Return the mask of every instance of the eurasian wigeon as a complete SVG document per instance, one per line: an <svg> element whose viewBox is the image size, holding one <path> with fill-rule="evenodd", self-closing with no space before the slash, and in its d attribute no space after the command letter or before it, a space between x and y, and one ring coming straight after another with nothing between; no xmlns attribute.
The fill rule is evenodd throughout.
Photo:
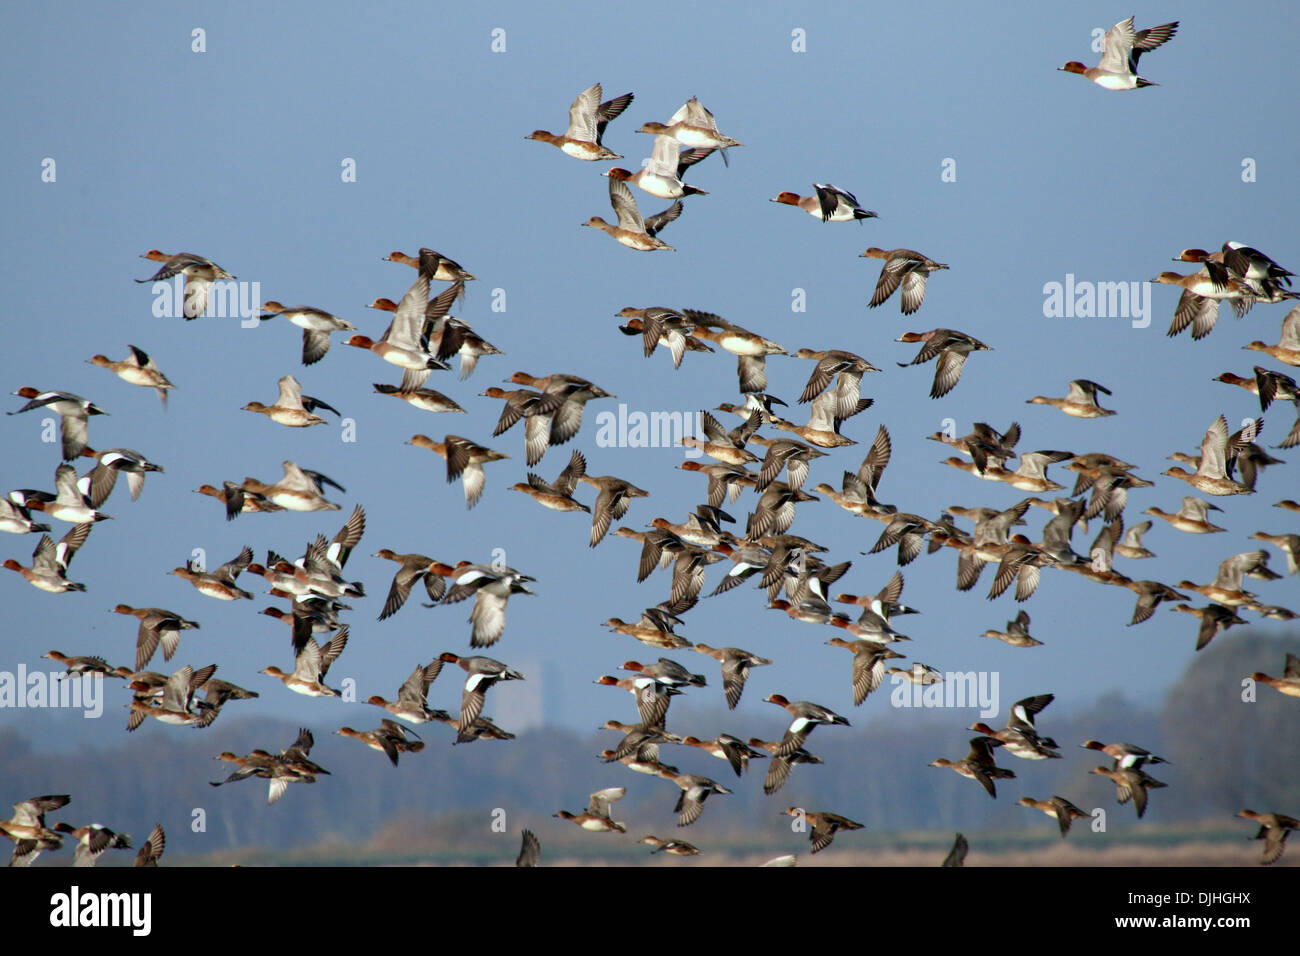
<svg viewBox="0 0 1300 956"><path fill-rule="evenodd" d="M1023 797L1018 801L1019 805L1039 810L1057 821L1062 839L1066 836L1074 819L1087 819L1089 815L1064 798L1054 795L1050 800L1042 801L1036 800L1030 797Z"/></svg>
<svg viewBox="0 0 1300 956"><path fill-rule="evenodd" d="M246 477L240 487L241 491L257 494L287 510L300 511L341 510L341 506L327 500L322 493L324 485L329 484L346 491L338 484L320 473L303 469L291 461L283 461L284 474L280 482L270 485L250 477ZM227 513L239 514L244 502L227 491Z"/></svg>
<svg viewBox="0 0 1300 956"><path fill-rule="evenodd" d="M428 352L420 338L429 292L429 277L422 272L416 281L403 297L393 314L393 318L385 332L377 342L364 335L353 335L343 344L369 350L386 361L403 369L402 390L410 390L422 387L432 369L446 369L447 365Z"/></svg>
<svg viewBox="0 0 1300 956"><path fill-rule="evenodd" d="M444 394L435 390L427 388L403 389L399 386L394 386L381 383L372 383L376 393L395 397L420 410L438 413L466 412L464 408Z"/></svg>
<svg viewBox="0 0 1300 956"><path fill-rule="evenodd" d="M303 330L302 365L308 366L320 361L330 348L330 333L338 331L356 331L356 327L351 323L323 310L308 306L285 306L275 301L268 301L262 305L263 314L260 318L265 319L281 316Z"/></svg>
<svg viewBox="0 0 1300 956"><path fill-rule="evenodd" d="M1251 675L1253 680L1267 685L1285 695L1300 698L1300 659L1297 655L1288 653L1286 656L1284 673L1282 677L1272 677L1261 672L1256 672Z"/></svg>
<svg viewBox="0 0 1300 956"><path fill-rule="evenodd" d="M133 345L127 345L131 352L123 361L113 361L99 354L93 356L87 363L112 370L119 378L131 384L155 389L165 409L167 405L168 391L175 387L160 370L156 364L145 351Z"/></svg>
<svg viewBox="0 0 1300 956"><path fill-rule="evenodd" d="M1027 612L1021 610L1014 620L1007 622L1006 631L1002 632L990 629L985 631L982 636L994 638L1015 647L1028 647L1041 646L1042 642L1031 637L1029 633L1030 617Z"/></svg>
<svg viewBox="0 0 1300 956"><path fill-rule="evenodd" d="M385 754L393 765L398 767L400 754L408 752L416 753L424 749L424 743L418 740L409 740L404 729L392 720L383 719L379 728L367 731L358 731L345 725L335 733L358 740L373 749Z"/></svg>
<svg viewBox="0 0 1300 956"><path fill-rule="evenodd" d="M687 826L697 821L703 813L705 800L712 794L731 794L731 791L710 778L699 775L677 773L665 768L661 768L658 777L672 781L682 790L673 811L678 814L678 827Z"/></svg>
<svg viewBox="0 0 1300 956"><path fill-rule="evenodd" d="M524 829L522 833L521 848L516 861L516 867L536 867L540 859L541 849L540 842L534 833L528 829Z"/></svg>
<svg viewBox="0 0 1300 956"><path fill-rule="evenodd" d="M868 695L879 687L885 675L885 661L894 658L901 658L905 656L894 651L886 646L864 639L847 641L835 636L825 643L829 645L849 650L853 653L852 672L852 682L853 696L855 707L861 705Z"/></svg>
<svg viewBox="0 0 1300 956"><path fill-rule="evenodd" d="M541 460L549 446L553 419L564 403L564 396L557 394L548 394L527 389L506 390L493 385L484 391L480 396L504 400L505 404L493 432L493 437L497 437L510 429L521 420L525 422L525 453L526 464L531 467Z"/></svg>
<svg viewBox="0 0 1300 956"><path fill-rule="evenodd" d="M243 406L243 410L264 414L274 422L289 427L304 427L326 424L326 419L312 413L318 407L330 411L339 416L339 412L323 400L302 394L301 387L295 376L287 375L278 380L279 394L275 404L268 406L260 402L251 402Z"/></svg>
<svg viewBox="0 0 1300 956"><path fill-rule="evenodd" d="M198 710L193 709L197 692L216 669L215 664L196 672L191 665L186 665L166 679L159 701L138 695L130 702L130 714L127 727L128 731L136 730L146 717L151 717L163 723L200 729L207 727L215 720L219 712L218 708L199 706ZM135 691L152 689L147 683L134 681L128 686Z"/></svg>
<svg viewBox="0 0 1300 956"><path fill-rule="evenodd" d="M154 275L146 279L133 280L138 283L153 283L167 280L179 274L184 276L183 297L183 312L185 320L192 320L204 314L207 309L209 293L213 282L223 280L233 280L237 278L209 259L186 252L170 255L155 249L143 254L141 258L163 263Z"/></svg>
<svg viewBox="0 0 1300 956"><path fill-rule="evenodd" d="M616 617L608 619L604 624L615 633L626 634L651 647L663 649L678 649L691 647L691 643L673 632L673 628L682 624L682 619L672 614L662 604L644 610L637 622L626 622Z"/></svg>
<svg viewBox="0 0 1300 956"><path fill-rule="evenodd" d="M569 462L553 483L548 483L536 474L529 473L527 482L516 483L511 489L527 494L546 508L559 511L582 511L590 513L590 508L573 498L573 493L580 478L584 477L587 463L584 455L575 450L572 454Z"/></svg>
<svg viewBox="0 0 1300 956"><path fill-rule="evenodd" d="M581 225L597 228L605 232L621 244L637 251L676 250L656 237L663 227L680 216L683 208L680 199L663 211L644 219L626 183L616 178L611 178L609 182L609 198L618 220L617 226L607 223L602 217L594 216Z"/></svg>
<svg viewBox="0 0 1300 956"><path fill-rule="evenodd" d="M563 135L558 136L545 130L536 130L525 139L541 141L555 146L569 156L586 161L610 160L624 158L606 147L602 143L603 134L608 123L619 116L634 99L634 94L630 92L601 103L602 89L601 84L596 83L581 92L570 106L568 127Z"/></svg>
<svg viewBox="0 0 1300 956"><path fill-rule="evenodd" d="M28 866L43 849L61 849L62 842L59 833L46 827L44 818L47 813L60 809L72 802L69 795L45 795L31 798L13 805L13 816L7 820L0 820L0 833L15 843L9 866Z"/></svg>
<svg viewBox="0 0 1300 956"><path fill-rule="evenodd" d="M933 271L946 270L950 266L935 261L918 252L902 248L886 250L871 246L858 257L884 259L884 263L869 305L873 308L884 303L901 287L901 310L903 314L912 314L920 308L924 300L926 289L926 280Z"/></svg>
<svg viewBox="0 0 1300 956"><path fill-rule="evenodd" d="M648 497L650 493L625 480L614 476L589 476L584 473L579 480L598 489L598 495L592 510L593 520L589 546L596 547L605 536L613 520L621 519L628 511L631 498Z"/></svg>
<svg viewBox="0 0 1300 956"><path fill-rule="evenodd" d="M156 867L165 850L165 831L159 822L151 831L147 839L141 846L133 863L133 867Z"/></svg>
<svg viewBox="0 0 1300 956"><path fill-rule="evenodd" d="M119 604L112 610L116 613L134 616L139 620L135 665L137 671L143 670L161 643L165 660L170 660L178 648L181 630L200 628L197 622L188 620L173 612L159 608L134 608L125 604Z"/></svg>
<svg viewBox="0 0 1300 956"><path fill-rule="evenodd" d="M962 332L946 329L934 329L927 332L908 332L895 341L912 343L923 342L922 348L910 363L897 363L901 368L925 363L935 358L939 358L930 395L932 399L942 397L954 388L960 378L965 361L970 352L993 349L971 336Z"/></svg>
<svg viewBox="0 0 1300 956"><path fill-rule="evenodd" d="M1120 767L1113 768L1097 767L1088 772L1110 778L1117 786L1117 802L1122 805L1132 800L1140 820L1144 816L1148 802L1148 789L1163 788L1166 784L1151 777L1140 769Z"/></svg>
<svg viewBox="0 0 1300 956"><path fill-rule="evenodd" d="M75 827L65 822L55 823L55 830L69 835L77 841L73 867L93 867L99 856L110 849L131 849L132 845L129 835L124 833L119 834L97 822L80 827Z"/></svg>
<svg viewBox="0 0 1300 956"><path fill-rule="evenodd" d="M1221 414L1206 432L1201 445L1201 461L1195 473L1176 467L1169 468L1163 474L1176 478L1207 494L1218 496L1249 494L1253 491L1240 482L1226 477L1226 460L1229 437L1226 419Z"/></svg>
<svg viewBox="0 0 1300 956"><path fill-rule="evenodd" d="M965 777L978 781L992 798L996 798L996 779L1015 779L1015 772L995 766L993 749L1003 745L1001 741L985 736L970 739L970 751L966 757L955 762L942 757L933 761L929 766L951 769Z"/></svg>
<svg viewBox="0 0 1300 956"><path fill-rule="evenodd" d="M700 104L696 97L692 97L671 116L668 123L646 122L637 132L671 137L686 147L719 149L725 165L729 163L726 149L744 145L735 139L720 133L712 113Z"/></svg>
<svg viewBox="0 0 1300 956"><path fill-rule="evenodd" d="M1263 352L1290 366L1300 366L1300 306L1296 306L1284 317L1281 328L1279 341L1277 345L1270 346L1259 340L1252 341L1243 348Z"/></svg>
<svg viewBox="0 0 1300 956"><path fill-rule="evenodd" d="M418 250L418 255L413 257L398 251L393 252L382 260L397 262L415 268L432 280L447 281L460 284L457 294L463 296L463 282L476 280L476 276L470 273L453 260L428 247L423 247Z"/></svg>
<svg viewBox="0 0 1300 956"><path fill-rule="evenodd" d="M1260 861L1261 865L1269 865L1281 858L1288 835L1293 830L1300 829L1300 820L1283 814L1273 813L1260 813L1246 808L1238 812L1237 816L1251 820L1260 825L1254 839L1265 841Z"/></svg>
<svg viewBox="0 0 1300 956"><path fill-rule="evenodd" d="M588 809L577 814L562 810L552 816L570 821L586 830L594 832L605 832L609 831L626 832L626 826L622 823L614 821L610 815L610 805L625 796L627 788L618 787L604 789L591 794Z"/></svg>
<svg viewBox="0 0 1300 956"><path fill-rule="evenodd" d="M794 719L788 728L780 744L772 755L779 757L787 757L803 746L811 732L820 724L849 726L849 721L827 708L809 701L790 701L781 694L770 694L764 701L776 704L784 708Z"/></svg>
<svg viewBox="0 0 1300 956"><path fill-rule="evenodd" d="M652 853L665 852L672 855L685 856L699 855L700 850L689 842L674 840L665 840L652 835L647 835L637 842L655 847Z"/></svg>
<svg viewBox="0 0 1300 956"><path fill-rule="evenodd" d="M1179 22L1175 21L1135 32L1133 16L1113 26L1102 38L1103 52L1099 66L1090 68L1077 61L1068 62L1058 70L1079 74L1108 90L1119 91L1157 85L1137 74L1138 61L1143 53L1156 49L1175 35Z"/></svg>
<svg viewBox="0 0 1300 956"><path fill-rule="evenodd" d="M50 593L62 593L70 591L86 591L85 585L67 579L66 574L69 562L86 540L93 526L93 522L85 522L77 525L61 538L57 545L49 535L43 535L33 553L33 565L29 568L21 566L15 559L6 559L2 567L19 572L32 586Z"/></svg>
<svg viewBox="0 0 1300 956"><path fill-rule="evenodd" d="M713 313L687 309L682 313L694 326L695 335L713 342L738 357L738 367L739 389L742 394L763 393L767 387L765 358L770 355L788 355L787 350L779 344L760 335L733 323ZM767 401L773 396L762 396Z"/></svg>
<svg viewBox="0 0 1300 956"><path fill-rule="evenodd" d="M416 725L449 717L445 711L429 709L427 702L429 688L439 675L444 663L441 659L436 659L429 664L417 666L399 689L396 701L388 701L378 695L373 695L366 700L368 704L382 707L394 716L408 723Z"/></svg>
<svg viewBox="0 0 1300 956"><path fill-rule="evenodd" d="M482 496L486 481L483 465L489 462L507 459L507 455L491 450L468 439L448 434L443 442L435 442L426 436L417 434L407 444L428 449L447 461L447 483L462 477L467 508L473 508Z"/></svg>
<svg viewBox="0 0 1300 956"><path fill-rule="evenodd" d="M1217 321L1220 301L1228 300L1240 317L1245 314L1256 295L1256 290L1243 280L1227 278L1217 282L1206 268L1199 273L1184 275L1170 271L1163 271L1149 281L1159 284L1173 285L1183 290L1167 333L1172 338L1190 326L1193 340L1200 340L1212 331Z"/></svg>
<svg viewBox="0 0 1300 956"><path fill-rule="evenodd" d="M643 162L643 168L635 173L619 167L614 167L604 174L631 184L656 197L666 199L678 199L691 195L709 195L705 191L684 184L681 179L686 169L710 155L715 150L706 148L681 149L680 145L672 136L660 135L655 138L651 157Z"/></svg>
<svg viewBox="0 0 1300 956"><path fill-rule="evenodd" d="M769 201L794 206L825 222L838 222L857 221L877 217L877 213L862 208L853 194L829 184L814 183L815 195L805 197L785 190Z"/></svg>
<svg viewBox="0 0 1300 956"><path fill-rule="evenodd" d="M14 395L30 399L23 407L7 414L14 415L40 408L46 409L59 415L61 419L62 452L64 460L71 461L79 456L88 444L87 429L89 416L109 414L89 400L68 392L55 390L42 392L30 386L24 386L17 390Z"/></svg>
<svg viewBox="0 0 1300 956"><path fill-rule="evenodd" d="M865 825L838 814L823 811L819 812L809 812L797 807L789 807L783 814L801 819L811 826L809 833L810 853L814 854L828 847L833 840L836 833L842 830L849 831L864 829Z"/></svg>
<svg viewBox="0 0 1300 956"><path fill-rule="evenodd" d="M1093 381L1081 379L1071 381L1068 395L1063 398L1053 398L1038 396L1029 399L1026 403L1050 405L1073 417L1082 418L1095 418L1116 415L1115 411L1102 408L1098 403L1097 393L1112 394L1110 390Z"/></svg>
<svg viewBox="0 0 1300 956"><path fill-rule="evenodd" d="M290 690L303 695L315 697L341 697L341 693L323 683L330 667L347 646L349 627L343 626L323 648L311 637L296 657L294 672L286 673L275 666L269 666L258 672L277 678Z"/></svg>

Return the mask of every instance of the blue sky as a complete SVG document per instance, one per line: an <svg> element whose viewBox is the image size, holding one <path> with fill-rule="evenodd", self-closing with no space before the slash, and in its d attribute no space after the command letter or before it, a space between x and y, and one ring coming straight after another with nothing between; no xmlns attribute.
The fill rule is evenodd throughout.
<svg viewBox="0 0 1300 956"><path fill-rule="evenodd" d="M414 601L392 620L375 623L394 566L369 556L380 548L486 562L501 548L508 564L536 577L535 596L512 599L504 639L487 653L528 673L526 686L499 688L489 710L507 727L547 718L584 730L632 708L590 680L650 651L599 626L666 598L666 575L636 585L637 546L611 536L592 553L585 516L549 512L508 488L525 477L520 429L489 439L501 404L477 395L516 371L578 373L619 397L590 405L582 433L535 469L549 480L579 448L594 474L616 474L652 491L622 522L638 529L660 514L678 522L703 497L704 481L676 470L681 450L596 447L595 417L601 410L688 411L736 400L733 356L689 354L680 371L616 331L621 307L659 305L711 310L795 349L849 348L885 370L863 381L876 405L844 427L860 444L815 463L808 487L856 468L881 422L895 445L880 497L933 518L946 505L1009 507L1024 495L939 466L945 450L924 437L952 422L1022 423L1021 447L1113 452L1157 484L1130 496L1129 526L1152 504L1173 511L1187 486L1159 476L1171 451L1193 451L1216 415L1235 423L1260 412L1253 396L1209 380L1264 358L1240 348L1254 337L1274 343L1284 306L1259 306L1240 324L1226 311L1209 339L1165 338L1177 291L1152 286L1150 327L1121 318L1046 318L1046 283L1148 281L1182 248L1242 240L1294 268L1296 132L1248 105L1251 91L1279 95L1297 27L1294 7L1276 6L1267 31L1219 4L1183 4L934 6L803 5L784 11L662 3L663 23L649 31L597 4L444 12L408 5L227 5L199 12L151 3L56 18L36 7L5 11L0 47L9 94L1 103L0 210L6 228L8 322L0 369L5 393L27 384L87 395L112 414L90 422L95 447L131 446L165 466L135 504L119 489L71 570L87 594L47 595L6 574L0 668L33 667L48 648L130 661L136 622L108 613L115 603L167 607L198 621L173 664L219 662L220 676L261 692L260 711L314 724L351 721L364 707L295 697L255 672L292 663L282 626L255 615L270 599L223 605L166 575L200 547L216 565L248 545L297 555L317 532L332 536L357 501L368 509L368 531L347 569L371 594L355 603L351 644L330 678L355 678L360 696L392 693L416 663L468 647L467 604L425 611ZM1050 690L1063 708L1082 708L1113 688L1139 700L1161 695L1190 662L1196 622L1162 608L1153 621L1129 630L1134 595L1049 571L1027 608L1042 647L1027 652L978 638L1017 613L1013 599L954 593L955 557L947 551L906 568L911 655L944 671L998 671L1005 701ZM395 381L391 366L338 342L320 365L301 367L299 331L278 319L249 330L232 318L156 319L141 253L153 247L208 255L272 300L327 308L377 338L387 318L362 306L380 295L400 299L415 273L381 257L429 245L478 275L457 313L507 354L485 358L467 383L440 373L430 382L469 409L468 416L432 416L374 394L370 383ZM538 127L562 133L573 96L594 81L637 98L604 138L634 168L652 140L633 131L696 94L743 147L692 168L687 180L705 190L663 234L676 253L635 253L578 223L610 212L603 163L580 163L524 136ZM690 611L685 637L746 647L779 663L757 672L733 721L774 724L760 700L772 691L853 711L843 654L742 588ZM1226 534L1193 538L1160 524L1146 538L1157 559L1119 566L1133 578L1209 581L1223 557L1253 548L1250 532L1294 530L1294 517L1269 506L1295 494L1294 452L1246 499L1224 501ZM250 475L276 481L284 458L324 472L347 487L342 513L245 516L232 523L195 487ZM1091 36L1133 11L1140 27L1181 19L1177 38L1141 61L1157 88L1114 94L1055 69L1070 58L1096 63ZM801 508L794 529L854 563L839 590L874 592L894 573L893 553L863 557L881 530L823 501ZM944 263L917 315L867 306L880 266L857 256L868 246L915 248ZM894 342L905 330L961 328L995 348L974 356L951 395L928 399L933 366L899 369L916 348ZM355 443L333 426L291 431L240 410L288 373L355 422ZM482 440L512 457L489 468L487 494L472 512L433 454L402 444L415 433ZM59 452L41 441L38 414L0 418L4 487L50 487ZM814 181L838 184L881 215L863 224L827 224L767 201L783 189L808 194ZM165 413L153 394L84 363L95 352L121 359L129 342L148 350L177 387ZM1024 401L1084 377L1110 387L1114 418L1081 422ZM769 361L770 390L794 404L811 363L779 356ZM122 731L113 697L102 721L59 720L68 740L117 741ZM1285 404L1266 415L1265 445L1274 445L1294 421ZM1258 586L1267 603L1296 604L1294 579ZM25 564L37 539L11 536L0 545ZM882 693L857 713L894 718ZM712 660L675 655L716 682ZM434 704L453 707L459 692L440 682ZM44 159L55 160L56 181L41 181ZM355 160L356 182L341 181L344 161ZM646 214L666 204L637 192ZM744 523L750 498L728 509Z"/></svg>

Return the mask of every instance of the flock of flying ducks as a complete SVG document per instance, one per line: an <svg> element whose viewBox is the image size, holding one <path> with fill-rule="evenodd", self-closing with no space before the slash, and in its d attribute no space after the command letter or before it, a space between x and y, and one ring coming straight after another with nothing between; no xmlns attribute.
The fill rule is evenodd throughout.
<svg viewBox="0 0 1300 956"><path fill-rule="evenodd" d="M646 531L615 525L648 491L621 477L588 475L586 455L575 449L554 481L532 472L512 487L550 510L591 514L590 547L600 546L609 532L640 544L637 581L671 567L670 594L631 623L610 617L607 627L658 651L691 650L719 661L725 704L736 711L751 669L774 664L748 650L691 642L676 632L701 597L710 564L729 563L710 599L755 578L769 606L802 623L835 628L826 644L852 652L852 701L859 706L890 674L923 686L943 680L940 671L919 662L900 669L898 617L917 611L901 603L901 570L875 595L837 594L829 589L852 564L820 558L828 549L791 531L814 461L853 443L842 426L874 403L862 395L863 377L881 369L849 350L799 348L793 356L815 363L797 402L810 407L803 426L776 413L788 404L768 392L767 357L790 354L782 345L713 313L687 308L626 306L618 313L649 359L662 346L679 368L688 351L736 354L740 402L713 409L743 420L728 430L711 411L701 411L702 434L682 439L713 462L685 461L680 468L707 478L704 500L681 524L657 516ZM1017 449L1022 429L977 423L970 435L930 435L956 453L943 464L1035 494L1006 509L951 507L934 520L878 500L892 440L882 424L858 469L814 488L846 511L885 525L869 554L896 549L899 567L950 548L957 553L957 589L971 590L988 564L995 567L990 599L1012 588L1019 603L1033 596L1046 568L1135 592L1134 625L1150 619L1161 602L1189 602L1194 590L1210 603L1175 607L1198 618L1197 651L1249 612L1287 621L1296 614L1243 589L1244 579L1275 580L1266 549L1225 558L1211 585L1132 579L1114 561L1153 557L1141 542L1152 521L1125 527L1128 492L1154 485L1112 454ZM817 727L849 726L849 719L816 702L768 695L792 720L779 741L720 734L711 740L667 731L671 699L706 687L708 679L669 657L652 663L624 662L625 677L602 675L594 682L631 693L639 721L605 723L622 737L600 758L675 784L677 826L695 824L709 798L733 792L713 779L660 762L660 746L692 747L723 761L741 779L754 759L767 759L764 793L777 793L797 765L823 762L805 747ZM314 307L264 303L261 319L282 318L303 330L301 361L307 367L326 358L333 333L354 333L344 342L402 370L401 383L373 388L426 413L462 412L458 402L425 384L456 355L464 381L483 357L502 353L451 312L475 276L433 249L386 257L417 272L402 299L371 302L392 320L379 340L360 334L352 323ZM66 576L122 473L135 500L158 465L128 448L90 448L88 421L104 409L70 392L22 387L16 394L29 401L10 415L39 409L61 416L63 461L55 471L55 493L21 488L0 499L0 531L42 534L30 567L4 561L35 587L54 594L86 589ZM294 670L263 669L291 691L313 697L341 697L325 680L349 641L345 599L365 597L365 586L343 572L366 527L361 505L330 540L321 534L293 561L272 550L257 564L251 547L211 572L192 561L172 572L211 599L252 600L237 582L242 573L261 577L290 608L263 610L291 632ZM692 97L665 123L647 122L636 131L655 136L650 156L636 174L617 166L605 173L617 226L595 216L585 223L637 251L672 250L658 235L705 191L681 181L687 170L742 143L721 133L712 113ZM397 762L426 746L410 728L437 721L453 728L456 743L513 738L483 714L489 689L525 676L500 660L445 652L411 672L392 701L374 694L366 702L388 712L377 728L337 730ZM169 662L194 622L168 610L118 605L115 612L139 619L133 667L111 667L103 657L48 653L70 674L122 678L131 692L128 731L150 719L195 728L209 727L227 703L260 695L215 677L216 665L164 673L145 670L159 649ZM397 564L379 621L399 613L417 583L433 607L473 599L470 647L491 647L505 634L508 600L537 579L512 568L382 549L374 556ZM1218 252L1186 249L1176 259L1203 266L1194 276L1165 272L1154 280L1183 289L1170 332L1207 336L1225 299L1242 315L1255 304L1293 300L1292 273L1258 250L1230 240ZM505 402L493 438L523 422L526 466L578 436L587 402L616 397L579 375L518 373L481 396ZM1263 468L1282 463L1260 447L1261 417L1232 435L1222 414L1208 427L1198 455L1171 455L1196 470L1172 467L1163 473L1213 497L1252 494ZM997 751L1030 761L1061 758L1058 744L1035 725L1052 694L1018 700L1001 730L977 721L966 757L932 761L978 783L992 797L1016 772L996 764ZM338 485L325 475L286 460L280 481L230 480L197 489L223 503L228 519L261 512L341 510L325 494ZM131 841L101 826L45 825L44 815L68 804L67 794L23 800L0 831L16 843L10 865L22 865L74 835L79 866ZM605 101L597 83L577 95L563 136L539 130L529 136L584 162L621 160L603 141L607 128L634 101L631 92ZM307 728L284 750L218 755L236 769L213 787L256 777L270 782L268 802L329 772L309 758L315 738ZM1135 32L1131 17L1107 32L1100 67L1064 66L1113 91L1154 85L1136 74L1137 58L1174 37L1177 22ZM884 260L869 306L879 307L897 293L904 316L922 308L928 276L949 267L913 250L870 247L861 256ZM415 435L407 442L445 459L447 482L460 480L469 509L485 495L485 465L509 457L467 437ZM1095 768L1143 818L1150 790L1167 786L1145 770L1168 761L1130 743L1083 742L1113 761ZM939 328L898 338L922 346L907 367L938 360L930 395L939 399L957 386L967 356L991 348L968 333ZM235 277L205 256L152 250L143 256L162 265L145 283L184 276L186 320L204 315L212 283ZM285 374L274 405L251 401L244 408L287 428L317 427L338 411ZM876 218L845 189L818 183L809 197L783 191L772 200L835 224ZM89 359L129 384L154 389L165 406L172 384L144 350L132 344L124 360ZM1257 396L1262 413L1278 400L1300 405L1300 384L1279 371L1256 365L1253 376L1220 376ZM554 814L590 832L627 832L611 808L627 791L619 785L592 793L586 810ZM1107 387L1080 377L1063 398L1027 398L1085 420L1118 414L1099 403ZM862 824L836 813L791 807L782 812L805 822L813 854ZM1207 518L1213 503L1187 495L1176 512L1146 509L1181 533L1224 533ZM1296 818L1243 810L1266 842L1262 863L1276 861ZM447 663L466 672L458 712L431 707L427 695ZM1279 345L1248 345L1291 367L1300 366L1299 306L1286 315ZM1086 812L1060 795L1018 801L1055 819L1063 837ZM1288 654L1283 677L1254 673L1253 679L1300 699L1300 658ZM1024 610L993 638L1020 649L1039 646ZM1300 534L1253 534L1283 552L1290 574L1300 573ZM755 494L742 536L723 528L747 488ZM1037 542L1015 533L1033 506L1050 513ZM1035 497L1064 489L1045 470L1062 462L1078 477L1068 497ZM700 853L692 844L648 835L639 841L674 856ZM1075 552L1071 536L1093 519L1104 526L1085 555ZM164 844L160 825L140 852L136 865L155 864ZM643 218L632 187L673 204ZM525 830L518 865L537 865L541 842ZM33 514L74 525L57 543ZM945 865L960 865L968 845L960 833ZM1277 448L1300 445L1300 419ZM591 505L575 498L584 483L598 490ZM84 457L96 464L81 478L72 464ZM765 427L794 437L763 437Z"/></svg>

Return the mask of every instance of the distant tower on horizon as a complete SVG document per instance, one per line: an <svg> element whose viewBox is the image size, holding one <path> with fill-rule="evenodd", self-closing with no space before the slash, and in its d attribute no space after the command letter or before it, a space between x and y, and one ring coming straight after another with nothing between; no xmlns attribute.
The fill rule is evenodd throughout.
<svg viewBox="0 0 1300 956"><path fill-rule="evenodd" d="M563 703L564 699L564 680L562 671L550 657L543 662L540 672L541 678L540 688L542 692L542 722L545 726L554 727L562 725L565 718Z"/></svg>

